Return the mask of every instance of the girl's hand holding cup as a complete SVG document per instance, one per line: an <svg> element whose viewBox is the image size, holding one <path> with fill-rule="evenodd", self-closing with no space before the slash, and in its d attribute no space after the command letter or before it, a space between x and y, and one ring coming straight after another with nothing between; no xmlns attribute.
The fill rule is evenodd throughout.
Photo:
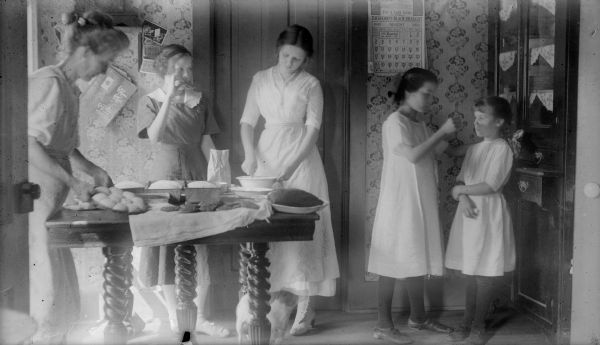
<svg viewBox="0 0 600 345"><path fill-rule="evenodd" d="M440 129L441 132L445 134L451 134L455 132L456 132L457 128L456 123L457 120L451 117L447 119L447 120L442 126Z"/></svg>
<svg viewBox="0 0 600 345"><path fill-rule="evenodd" d="M164 78L164 92L170 97L174 95L178 94L184 89L187 84L177 78L175 74L167 74Z"/></svg>

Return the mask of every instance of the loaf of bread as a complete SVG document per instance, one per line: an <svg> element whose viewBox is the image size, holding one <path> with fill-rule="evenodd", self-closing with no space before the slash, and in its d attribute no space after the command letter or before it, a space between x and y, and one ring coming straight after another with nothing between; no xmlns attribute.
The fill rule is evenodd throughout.
<svg viewBox="0 0 600 345"><path fill-rule="evenodd" d="M298 189L292 188L287 189L278 189L271 192L268 196L269 200L274 204L295 207L310 207L322 205L324 202L314 195L305 191Z"/></svg>

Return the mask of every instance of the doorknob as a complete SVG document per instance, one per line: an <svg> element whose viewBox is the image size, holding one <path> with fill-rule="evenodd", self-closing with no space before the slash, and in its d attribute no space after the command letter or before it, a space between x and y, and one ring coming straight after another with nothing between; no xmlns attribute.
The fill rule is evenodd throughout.
<svg viewBox="0 0 600 345"><path fill-rule="evenodd" d="M585 196L591 199L594 199L600 196L600 187L597 183L589 182L591 183L587 183L584 187L584 192Z"/></svg>
<svg viewBox="0 0 600 345"><path fill-rule="evenodd" d="M33 200L38 199L41 193L40 187L38 184L27 182L23 182L17 185L17 194L16 213L27 213L33 211Z"/></svg>

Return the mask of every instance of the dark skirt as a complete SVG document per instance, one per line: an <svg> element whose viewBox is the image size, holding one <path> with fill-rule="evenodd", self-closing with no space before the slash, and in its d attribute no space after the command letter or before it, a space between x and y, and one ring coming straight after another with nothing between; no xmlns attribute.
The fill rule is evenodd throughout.
<svg viewBox="0 0 600 345"><path fill-rule="evenodd" d="M155 152L155 158L153 164L151 178L152 181L161 180L206 180L207 164L200 148L200 144L190 145L173 145L160 143L154 146ZM143 247L141 251L141 257L139 271L139 277L142 284L148 287L159 285L169 285L174 284L175 272L175 244L169 245L153 247Z"/></svg>

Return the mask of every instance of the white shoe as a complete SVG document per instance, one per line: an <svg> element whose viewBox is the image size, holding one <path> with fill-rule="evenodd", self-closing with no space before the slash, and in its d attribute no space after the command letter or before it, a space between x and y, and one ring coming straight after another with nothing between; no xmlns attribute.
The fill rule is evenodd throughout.
<svg viewBox="0 0 600 345"><path fill-rule="evenodd" d="M195 331L206 334L213 337L225 338L230 336L230 331L226 328L216 324L207 320L198 320L196 324Z"/></svg>
<svg viewBox="0 0 600 345"><path fill-rule="evenodd" d="M296 316L294 323L290 330L290 334L294 336L298 336L306 334L310 329L314 328L315 322L316 312L312 308L308 307L306 310L302 311L298 310Z"/></svg>

